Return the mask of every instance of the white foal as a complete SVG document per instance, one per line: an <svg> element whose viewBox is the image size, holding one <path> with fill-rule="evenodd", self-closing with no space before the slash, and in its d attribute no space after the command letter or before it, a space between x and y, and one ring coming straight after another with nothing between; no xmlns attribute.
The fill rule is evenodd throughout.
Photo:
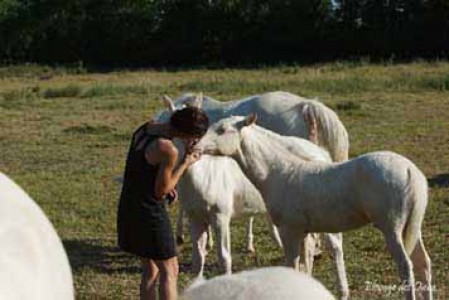
<svg viewBox="0 0 449 300"><path fill-rule="evenodd" d="M233 117L222 120L212 125L197 147L210 154L225 155L235 158L244 172L260 191L274 223L278 226L284 248L287 265L298 268L300 242L308 232L343 232L372 223L383 233L388 248L398 267L401 279L407 283L406 299L415 299L415 276L426 289L420 289L419 294L425 299L432 299L431 282L431 263L422 241L421 228L428 200L427 181L422 172L410 161L404 157L391 152L373 152L340 164L309 162L303 160L300 153L292 154L290 147L293 140L300 141L310 149L316 146L307 141L291 137L283 137L254 124L256 119L254 115L246 117Z"/></svg>
<svg viewBox="0 0 449 300"><path fill-rule="evenodd" d="M193 272L198 276L202 276L206 255L207 230L210 223L216 233L218 258L225 273L230 274L232 269L230 226L231 218L259 214L266 214L265 205L260 194L243 174L235 161L227 157L206 157L195 163L195 167L188 170L189 176L185 176L178 186L179 194L183 197L180 204L189 217L192 243L192 260Z"/></svg>

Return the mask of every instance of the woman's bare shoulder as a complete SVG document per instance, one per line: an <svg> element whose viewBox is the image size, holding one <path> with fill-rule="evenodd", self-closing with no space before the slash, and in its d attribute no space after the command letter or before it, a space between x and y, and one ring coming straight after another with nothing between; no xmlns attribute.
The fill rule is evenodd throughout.
<svg viewBox="0 0 449 300"><path fill-rule="evenodd" d="M175 146L171 140L161 137L157 139L156 139L154 143L156 148L162 153L167 154L177 154L178 151L177 150Z"/></svg>

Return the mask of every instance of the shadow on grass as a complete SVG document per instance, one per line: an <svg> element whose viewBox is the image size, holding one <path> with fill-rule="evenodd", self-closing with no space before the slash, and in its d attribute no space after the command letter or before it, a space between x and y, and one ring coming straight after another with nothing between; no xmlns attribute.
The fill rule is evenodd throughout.
<svg viewBox="0 0 449 300"><path fill-rule="evenodd" d="M72 240L64 240L63 243L68 255L73 272L76 273L86 268L97 272L106 274L121 273L130 273L128 274L140 273L140 269L138 259L121 251L117 246L105 246L100 239L74 239Z"/></svg>
<svg viewBox="0 0 449 300"><path fill-rule="evenodd" d="M112 274L141 274L140 263L138 258L123 252L117 246L105 245L104 240L91 238L92 239L72 239L63 241L64 246L68 255L72 270L75 274L87 269L93 272L111 275ZM220 268L217 262L213 263L207 263L204 267L204 272L209 275L220 273ZM189 258L187 262L179 262L180 273L190 273L193 269ZM183 248L177 248L178 254Z"/></svg>
<svg viewBox="0 0 449 300"><path fill-rule="evenodd" d="M449 173L445 173L443 174L439 174L435 176L428 179L429 185L431 187L449 187Z"/></svg>

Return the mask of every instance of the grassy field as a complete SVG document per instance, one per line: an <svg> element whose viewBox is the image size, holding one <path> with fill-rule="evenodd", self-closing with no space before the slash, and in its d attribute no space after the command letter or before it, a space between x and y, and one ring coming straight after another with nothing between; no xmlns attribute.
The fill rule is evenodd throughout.
<svg viewBox="0 0 449 300"><path fill-rule="evenodd" d="M282 90L313 98L318 98L338 112L349 133L351 146L350 157L374 150L392 150L404 155L416 163L426 175L430 184L430 203L427 210L423 231L425 242L433 262L433 275L436 299L449 299L449 63L443 62L427 63L417 62L403 65L372 65L360 63L336 63L305 67L287 66L249 70L234 69L214 70L203 69L180 71L123 71L99 74L30 66L0 68L0 170L13 178L38 202L54 224L63 241L71 261L76 287L77 299L136 299L138 294L139 264L137 260L119 251L116 246L115 217L119 188L111 179L122 172L130 135L133 129L163 107L159 97L165 93L175 97L185 92L200 92L224 101L269 91ZM343 234L348 277L353 299L402 299L399 293L386 294L367 290L366 281L384 285L399 284L399 278L379 232L370 227ZM256 253L250 255L244 252L244 220L234 220L232 229L233 270L237 271L265 266L282 264L282 251L276 248L268 234L268 227L262 217L255 222L255 239ZM326 253L316 264L314 275L336 294L336 277L329 257ZM184 287L192 277L189 272L191 246L187 245L180 253L180 288ZM206 276L218 275L216 255L213 250L207 259Z"/></svg>

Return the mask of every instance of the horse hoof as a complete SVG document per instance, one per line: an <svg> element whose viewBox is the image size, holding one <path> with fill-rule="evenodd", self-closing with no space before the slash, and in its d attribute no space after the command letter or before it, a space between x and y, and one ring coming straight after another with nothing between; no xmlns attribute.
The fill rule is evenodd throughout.
<svg viewBox="0 0 449 300"><path fill-rule="evenodd" d="M323 255L323 251L318 249L315 250L313 255L315 260L321 259Z"/></svg>
<svg viewBox="0 0 449 300"><path fill-rule="evenodd" d="M207 243L206 247L206 251L207 250L211 251L213 248L213 243Z"/></svg>
<svg viewBox="0 0 449 300"><path fill-rule="evenodd" d="M184 243L184 238L181 236L177 236L176 241L177 245L183 245Z"/></svg>

